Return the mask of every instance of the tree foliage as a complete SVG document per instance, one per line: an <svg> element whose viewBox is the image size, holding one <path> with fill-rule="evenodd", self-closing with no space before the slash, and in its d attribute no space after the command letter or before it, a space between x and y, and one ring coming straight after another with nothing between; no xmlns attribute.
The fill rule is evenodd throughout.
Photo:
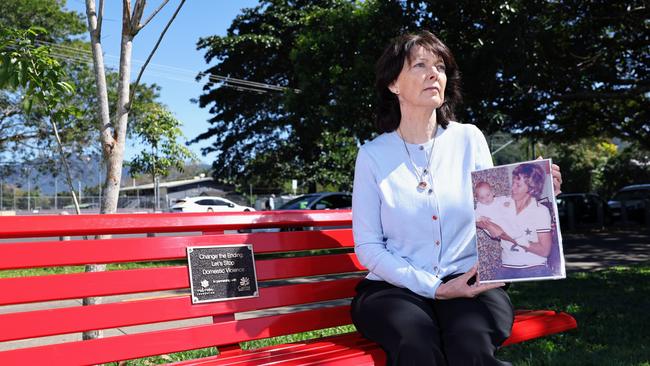
<svg viewBox="0 0 650 366"><path fill-rule="evenodd" d="M64 1L47 0L43 1L8 0L3 2L3 10L0 14L0 27L3 39L13 42L11 47L30 47L40 54L47 54L50 60L60 65L67 75L68 83L75 87L75 92L58 101L57 108L74 108L77 113L66 116L58 121L59 132L63 144L65 155L68 160L77 160L83 156L101 156L99 144L99 133L100 127L95 108L97 102L94 73L89 65L91 61L88 43L74 38L85 30L83 19L80 14L63 10ZM35 98L24 98L27 91L19 86L15 88L0 88L0 150L3 154L1 160L19 162L37 159L42 163L37 165L40 171L58 175L61 166L58 162L56 142L52 137L52 128L48 122L52 110ZM135 96L136 104L153 105L159 94L159 87L155 85L140 85ZM109 71L107 75L110 104L114 106L117 102L117 92L118 80L117 73ZM33 25L30 37L22 37L22 46L14 44L19 40L18 33L24 33ZM133 123L142 120L142 108L130 116ZM31 103L29 114L23 107L23 103ZM8 54L13 50L3 47L1 53ZM24 56L30 55L25 48L20 52ZM20 75L16 73L12 78L16 78Z"/></svg>
<svg viewBox="0 0 650 366"><path fill-rule="evenodd" d="M220 61L206 72L210 75L221 75L257 81L292 88L280 93L266 90L261 93L241 92L231 85L209 80L199 102L201 106L211 105L212 127L194 140L213 139L214 143L203 152L219 152L218 158L214 165L216 178L232 177L234 182L250 182L256 176L263 176L267 185L279 186L288 178L296 178L314 190L317 182L347 189L351 186L350 172L359 138L369 138L372 133L372 87L374 60L378 57L387 39L400 29L402 13L397 4L378 2L352 3L348 1L282 1L264 2L256 8L247 10L235 19L226 37L215 36L202 39L198 48L206 50L206 61ZM345 162L337 173L321 170L331 165L328 161ZM334 150L330 144L335 141L345 148ZM374 29L360 34L358 29Z"/></svg>
<svg viewBox="0 0 650 366"><path fill-rule="evenodd" d="M55 59L50 56L48 47L40 46L35 46L33 40L40 33L38 29L32 28L25 30L15 30L10 28L0 27L0 88L8 88L12 90L22 88L25 92L21 104L24 112L31 113L34 102L42 104L49 109L52 118L59 121L76 112L73 108L66 106L62 101L74 92L73 86L66 80L67 76L61 64Z"/></svg>
<svg viewBox="0 0 650 366"><path fill-rule="evenodd" d="M439 34L453 49L464 74L465 108L460 117L465 121L475 123L489 132L504 130L553 142L569 142L586 137L617 137L650 146L650 128L647 111L647 93L650 89L647 66L648 54L647 46L648 38L645 22L646 9L642 1L545 2L537 1L484 1L478 2L463 1L457 2L427 3L427 14L422 25Z"/></svg>
<svg viewBox="0 0 650 366"><path fill-rule="evenodd" d="M281 186L285 179L297 178L313 187L316 180L327 179L342 188L350 187L354 159L341 159L358 145L373 136L374 62L389 39L405 30L429 29L440 36L455 54L463 76L464 104L458 112L459 121L476 124L489 134L500 131L549 143L569 142L591 137L617 137L650 147L647 100L649 88L647 62L648 58L644 3L638 0L581 2L473 1L468 0L435 2L420 1L268 0L254 8L246 9L233 22L226 35L202 38L198 44L210 66L200 105L211 109L211 127L192 141L208 140L213 143L203 153L217 152L214 177L243 184L268 177L266 183ZM223 76L287 87L283 93L226 81ZM340 175L325 171L333 168L322 160L344 161ZM331 136L338 136L349 144L344 150L331 145Z"/></svg>
<svg viewBox="0 0 650 366"><path fill-rule="evenodd" d="M133 127L133 134L142 142L143 149L129 164L132 177L139 173L148 174L155 178L168 176L173 168L182 172L186 161L193 158L191 151L179 141L183 136L180 126L182 122L176 119L172 113L164 107L159 105L148 106L144 105L137 108L143 108L144 119Z"/></svg>
<svg viewBox="0 0 650 366"><path fill-rule="evenodd" d="M48 47L34 45L34 39L40 31L33 28L26 30L16 30L0 26L0 88L8 88L12 90L20 88L25 91L22 100L22 109L29 116L35 101L49 112L49 124L56 141L57 151L64 165L67 181L71 191L73 187L69 166L65 158L65 154L59 132L59 125L64 120L77 115L77 109L62 102L68 97L74 93L74 88L67 80L67 76L61 64L50 56ZM79 214L78 200L73 194L73 198Z"/></svg>
<svg viewBox="0 0 650 366"><path fill-rule="evenodd" d="M41 34L41 40L51 42L57 42L70 41L72 37L81 33L85 30L83 19L78 13L71 11L64 10L65 0L3 0L0 4L0 25L20 29L27 29L31 27L40 27L47 30L47 34Z"/></svg>
<svg viewBox="0 0 650 366"><path fill-rule="evenodd" d="M539 150L547 150L539 152L545 156L551 156L554 163L562 167L566 167L563 176L562 191L567 192L598 192L603 193L607 196L612 192L607 192L608 181L612 178L605 174L608 165L619 156L616 145L610 141L600 138L585 138L573 143L554 144Z"/></svg>
<svg viewBox="0 0 650 366"><path fill-rule="evenodd" d="M0 5L0 23L5 39L10 39L9 33L23 31L31 26L44 30L33 35L28 41L40 52L45 52L65 70L69 81L75 88L74 93L59 101L61 107L75 108L77 113L59 121L59 131L67 159L72 162L89 156L101 158L99 138L100 130L99 119L95 111L98 102L89 44L78 37L85 29L84 20L81 14L63 9L65 2L56 0L5 0ZM52 129L48 122L51 111L36 99L25 99L25 89L0 89L0 149L3 153L2 159L15 162L39 160L38 169L58 176L61 166L58 161L56 142L52 137ZM141 84L136 91L133 104L143 106L153 106L157 104L160 88L156 85ZM116 72L107 69L108 98L111 109L115 110L118 97L117 92L119 80ZM139 123L147 112L146 108L139 107L129 116L131 124ZM28 115L20 104L26 101L35 101Z"/></svg>
<svg viewBox="0 0 650 366"><path fill-rule="evenodd" d="M5 41L1 51L5 56L13 51L6 47L22 47L24 52L33 50L36 56L47 56L52 61L62 65L61 69L68 69L65 64L53 56L49 46L58 42L66 42L84 30L82 18L76 13L63 10L63 2L56 0L5 0L0 5L0 28ZM47 122L49 112L43 108L39 101L32 98L25 98L25 90L14 82L12 88L0 88L0 149L3 153L3 158L17 161L30 159L43 152L55 151L51 137L51 128ZM31 102L29 116L21 104ZM73 73L66 70L71 82L74 78ZM11 77L16 81L17 73ZM31 28L30 34L25 33ZM4 65L11 65L6 61Z"/></svg>
<svg viewBox="0 0 650 366"><path fill-rule="evenodd" d="M69 42L62 48L56 44L38 43L40 39L47 38L47 31L31 32L30 38L24 38L18 43L17 33L26 33L19 29L0 26L3 39L13 42L11 48L3 47L0 51L3 55L11 55L17 47L21 47L19 52L23 64L34 62L30 58L46 55L52 63L58 65L59 71L65 71L67 81L76 91L58 100L55 109L45 104L41 99L28 97L31 91L18 85L14 88L0 88L0 150L4 153L4 158L16 162L37 159L42 162L49 161L49 164L38 164L40 170L58 175L60 167L58 160L56 143L48 119L56 109L75 109L75 114L60 114L58 122L59 131L67 160L77 160L83 156L101 157L99 145L99 124L97 116L94 111L97 101L94 76L88 63L89 59L78 60L80 53L87 49L87 44L79 41ZM140 85L135 96L135 103L152 107L159 96L159 86L153 85ZM109 99L112 106L117 102L117 92L118 78L116 72L107 72ZM132 123L140 123L147 108L138 108L130 117ZM12 75L3 75L17 80L21 74L18 69L13 68ZM29 111L23 107L27 102L30 106ZM54 73L53 69L46 73Z"/></svg>
<svg viewBox="0 0 650 366"><path fill-rule="evenodd" d="M602 174L603 178L601 187L599 190L605 197L609 197L619 189L625 185L646 183L650 182L650 150L642 148L639 144L635 143L626 147L618 154L609 160L607 164L603 167Z"/></svg>

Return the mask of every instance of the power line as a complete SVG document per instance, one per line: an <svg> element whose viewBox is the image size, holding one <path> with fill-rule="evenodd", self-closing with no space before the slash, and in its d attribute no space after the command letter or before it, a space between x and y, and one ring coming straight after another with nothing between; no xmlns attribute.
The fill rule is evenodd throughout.
<svg viewBox="0 0 650 366"><path fill-rule="evenodd" d="M512 139L507 142L491 153L491 155L494 155L515 141L516 140Z"/></svg>
<svg viewBox="0 0 650 366"><path fill-rule="evenodd" d="M169 73L191 78L194 83L194 74L201 78L206 76L209 81L213 81L219 83L223 86L242 91L250 91L260 93L265 93L268 91L292 91L298 94L301 90L265 83L252 81L214 74L209 74L202 72L197 73L192 70L154 63L150 63L153 69L148 71L149 73L158 71L157 76L177 81L187 81L176 78L169 77ZM71 62L87 64L92 64L92 52L74 47L69 47L46 41L37 40L35 43L41 45L51 47L51 54L58 58ZM107 54L106 53L105 57L119 60L119 57ZM137 63L144 64L144 61L132 58L132 62ZM162 70L154 70L157 68Z"/></svg>

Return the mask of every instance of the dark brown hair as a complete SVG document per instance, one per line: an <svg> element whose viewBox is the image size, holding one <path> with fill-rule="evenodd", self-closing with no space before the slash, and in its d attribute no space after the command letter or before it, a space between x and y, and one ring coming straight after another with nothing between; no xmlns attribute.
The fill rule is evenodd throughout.
<svg viewBox="0 0 650 366"><path fill-rule="evenodd" d="M460 86L460 73L454 58L449 48L433 34L427 31L421 31L417 33L404 34L392 39L375 65L376 78L375 86L378 96L376 112L376 125L381 132L392 132L398 128L401 118L401 114L398 97L387 88L397 79L403 67L405 61L409 59L414 46L421 46L443 59L446 68L447 82L445 93L445 99L440 107L436 109L436 121L445 129L450 121L455 119L454 109L462 101Z"/></svg>
<svg viewBox="0 0 650 366"><path fill-rule="evenodd" d="M519 165L514 169L512 173L513 177L517 176L521 179L523 179L528 188L528 193L532 196L539 200L543 191L545 180L545 173L542 167L537 164L531 163L526 163Z"/></svg>

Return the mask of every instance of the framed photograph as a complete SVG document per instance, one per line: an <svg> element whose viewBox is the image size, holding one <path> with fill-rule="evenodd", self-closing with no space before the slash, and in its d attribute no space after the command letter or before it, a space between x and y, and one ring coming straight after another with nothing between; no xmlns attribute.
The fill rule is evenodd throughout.
<svg viewBox="0 0 650 366"><path fill-rule="evenodd" d="M500 166L472 172L472 179L477 236L478 266L478 279L480 283L524 281L566 278L565 264L556 203L553 188L550 159L542 159Z"/></svg>

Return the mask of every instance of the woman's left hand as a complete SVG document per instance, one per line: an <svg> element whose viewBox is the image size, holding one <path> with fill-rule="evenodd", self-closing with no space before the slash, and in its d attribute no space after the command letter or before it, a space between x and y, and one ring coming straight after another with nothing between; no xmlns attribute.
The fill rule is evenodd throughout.
<svg viewBox="0 0 650 366"><path fill-rule="evenodd" d="M552 164L551 175L552 173L553 180L553 184L554 192L555 196L559 195L562 191L561 192L562 177L561 173L560 168L557 164ZM542 156L539 156L538 159L543 159Z"/></svg>
<svg viewBox="0 0 650 366"><path fill-rule="evenodd" d="M553 179L553 184L554 192L556 196L560 194L561 192L562 177L561 173L560 168L557 164L552 164L552 169L551 171Z"/></svg>

